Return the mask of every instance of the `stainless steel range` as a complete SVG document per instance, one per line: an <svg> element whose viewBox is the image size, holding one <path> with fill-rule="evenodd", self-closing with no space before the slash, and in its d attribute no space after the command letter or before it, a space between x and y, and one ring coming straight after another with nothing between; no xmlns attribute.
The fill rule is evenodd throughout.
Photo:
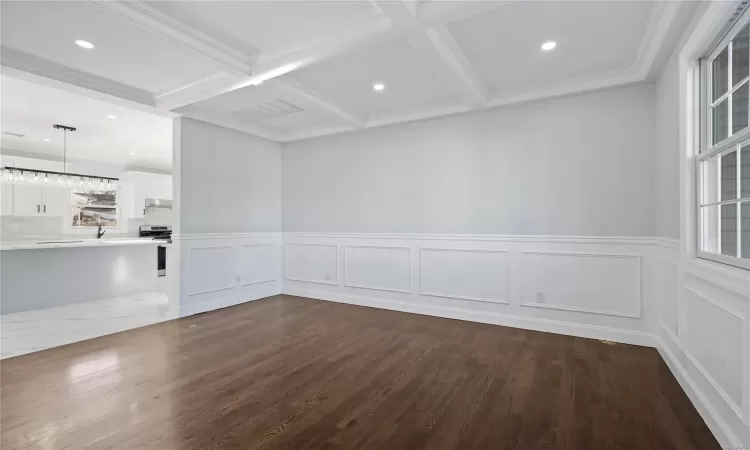
<svg viewBox="0 0 750 450"><path fill-rule="evenodd" d="M171 243L172 226L168 225L141 225L139 228L139 237L144 238L150 237L155 240L162 240L166 243ZM159 245L157 249L157 269L159 277L166 275L166 247Z"/></svg>

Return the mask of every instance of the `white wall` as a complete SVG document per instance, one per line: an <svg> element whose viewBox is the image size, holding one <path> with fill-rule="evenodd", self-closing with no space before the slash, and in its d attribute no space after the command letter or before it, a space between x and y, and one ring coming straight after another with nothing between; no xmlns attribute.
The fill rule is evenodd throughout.
<svg viewBox="0 0 750 450"><path fill-rule="evenodd" d="M668 61L657 81L656 130L656 233L658 237L654 270L655 296L658 320L654 328L660 353L721 445L734 448L750 448L750 272L697 258L694 254L693 197L695 190L693 178L695 149L690 146L688 138L691 134L689 118L694 111L688 109L688 62L701 57L706 46L715 36L717 25L724 24L734 5L728 2L715 2L701 7Z"/></svg>
<svg viewBox="0 0 750 450"><path fill-rule="evenodd" d="M654 232L654 99L654 87L647 84L424 121L313 139L286 144L283 153L283 231L306 232L346 232L622 236L652 236Z"/></svg>
<svg viewBox="0 0 750 450"><path fill-rule="evenodd" d="M678 53L676 52L670 57L656 83L656 112L655 121L656 125L655 164L655 236L674 239L680 239L680 192L679 179L680 159L679 136L679 113L680 109L679 92Z"/></svg>
<svg viewBox="0 0 750 450"><path fill-rule="evenodd" d="M179 284L173 287L171 298L178 299L180 314L184 316L281 293L280 261L281 225L281 146L276 143L246 135L221 127L185 118L175 119L173 143L174 216L176 220L168 272L180 271Z"/></svg>
<svg viewBox="0 0 750 450"><path fill-rule="evenodd" d="M654 85L641 85L333 136L286 144L283 151L284 292L307 297L653 346L652 331L656 316L652 294L654 215Z"/></svg>
<svg viewBox="0 0 750 450"><path fill-rule="evenodd" d="M183 118L181 122L180 173L181 179L180 234L251 232L277 232L281 230L281 195L280 191L281 169L281 148L279 144L199 121Z"/></svg>

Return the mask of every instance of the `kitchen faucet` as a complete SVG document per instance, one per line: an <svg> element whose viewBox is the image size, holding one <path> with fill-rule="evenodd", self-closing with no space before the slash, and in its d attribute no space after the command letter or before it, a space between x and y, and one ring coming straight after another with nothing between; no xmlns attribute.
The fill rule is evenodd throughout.
<svg viewBox="0 0 750 450"><path fill-rule="evenodd" d="M102 230L102 226L100 225L98 226L97 235L97 239L99 239L104 235L106 231L104 230Z"/></svg>

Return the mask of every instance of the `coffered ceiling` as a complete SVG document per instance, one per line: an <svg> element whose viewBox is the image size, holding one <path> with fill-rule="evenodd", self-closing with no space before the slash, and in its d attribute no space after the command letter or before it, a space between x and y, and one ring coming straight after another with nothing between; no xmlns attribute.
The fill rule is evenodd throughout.
<svg viewBox="0 0 750 450"><path fill-rule="evenodd" d="M88 92L166 115L180 114L278 141L285 141L430 117L637 82L652 78L671 50L685 21L692 16L697 3L673 1L448 1L437 0L333 1L25 1L2 1L2 46L0 56L4 75L33 76L56 80L81 92ZM558 43L554 51L541 51L540 45L548 40ZM93 49L79 48L74 42L82 39L95 45ZM372 88L377 82L385 87L381 92Z"/></svg>

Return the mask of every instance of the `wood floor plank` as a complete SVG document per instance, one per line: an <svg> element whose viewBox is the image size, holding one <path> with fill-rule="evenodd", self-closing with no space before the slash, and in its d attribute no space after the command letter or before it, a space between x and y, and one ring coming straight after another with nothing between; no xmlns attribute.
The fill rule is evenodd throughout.
<svg viewBox="0 0 750 450"><path fill-rule="evenodd" d="M593 340L283 296L279 296L0 361L0 443L3 449L290 449L639 449L680 450L720 448L657 352L650 348L608 344Z"/></svg>

